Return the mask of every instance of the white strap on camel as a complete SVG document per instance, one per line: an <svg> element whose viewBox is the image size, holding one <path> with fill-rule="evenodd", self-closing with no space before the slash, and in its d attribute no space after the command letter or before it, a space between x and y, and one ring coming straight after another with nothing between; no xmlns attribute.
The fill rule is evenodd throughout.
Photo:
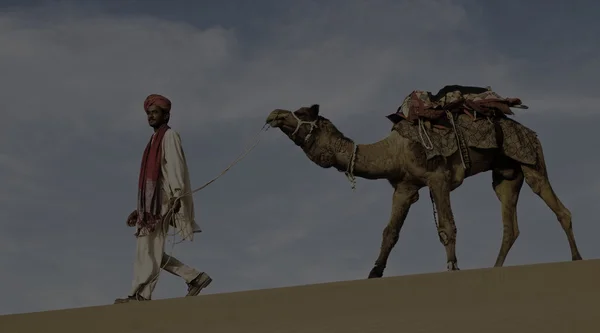
<svg viewBox="0 0 600 333"><path fill-rule="evenodd" d="M305 138L304 140L305 142L309 139L312 134L313 130L317 127L317 119L316 119L312 121L306 121L299 119L295 113L291 111L292 116L296 119L297 123L297 125L294 131L290 136L294 136L303 124L308 124L310 127L309 132Z"/></svg>
<svg viewBox="0 0 600 333"><path fill-rule="evenodd" d="M348 166L347 170L345 174L349 181L350 181L352 190L356 190L356 179L354 175L354 169L356 158L358 146L356 143L353 143L353 150Z"/></svg>

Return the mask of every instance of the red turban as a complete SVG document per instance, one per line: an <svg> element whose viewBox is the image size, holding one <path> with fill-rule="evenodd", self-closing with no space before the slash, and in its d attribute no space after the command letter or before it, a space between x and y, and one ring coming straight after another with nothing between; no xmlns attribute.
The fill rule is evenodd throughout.
<svg viewBox="0 0 600 333"><path fill-rule="evenodd" d="M170 112L171 106L171 101L167 98L161 95L157 94L151 94L145 99L144 104L144 110L147 112L149 108L153 105L157 105L158 106L167 112Z"/></svg>

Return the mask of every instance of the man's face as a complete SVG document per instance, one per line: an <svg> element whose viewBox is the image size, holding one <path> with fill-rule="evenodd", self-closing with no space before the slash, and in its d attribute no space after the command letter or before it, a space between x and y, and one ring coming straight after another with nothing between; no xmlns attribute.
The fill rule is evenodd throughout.
<svg viewBox="0 0 600 333"><path fill-rule="evenodd" d="M150 106L147 112L146 112L149 125L154 128L158 128L159 127L167 122L169 116L168 113L164 112L161 108L155 105L151 105L153 106Z"/></svg>

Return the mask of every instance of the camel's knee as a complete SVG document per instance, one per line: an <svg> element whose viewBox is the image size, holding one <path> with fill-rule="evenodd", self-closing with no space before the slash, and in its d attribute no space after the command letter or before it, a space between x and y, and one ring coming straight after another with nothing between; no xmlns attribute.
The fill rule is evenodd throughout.
<svg viewBox="0 0 600 333"><path fill-rule="evenodd" d="M506 218L504 222L503 232L503 236L502 241L504 245L502 246L506 246L511 247L517 239L520 233L520 232L517 225L516 220L511 221L507 221Z"/></svg>
<svg viewBox="0 0 600 333"><path fill-rule="evenodd" d="M456 240L457 230L456 226L452 225L453 226L442 226L438 227L438 234L440 242L445 246L456 243Z"/></svg>
<svg viewBox="0 0 600 333"><path fill-rule="evenodd" d="M557 214L558 219L563 228L567 230L572 228L572 216L570 211L566 208L564 208L561 212Z"/></svg>
<svg viewBox="0 0 600 333"><path fill-rule="evenodd" d="M397 242L399 238L400 228L395 226L389 225L384 228L382 235L383 241L389 244L390 243L393 245Z"/></svg>
<svg viewBox="0 0 600 333"><path fill-rule="evenodd" d="M516 241L518 236L518 234L513 232L514 233L509 234L506 240L507 245L510 247L512 247Z"/></svg>
<svg viewBox="0 0 600 333"><path fill-rule="evenodd" d="M520 234L520 232L518 228L519 227L514 227L512 233L512 242L514 243L516 241Z"/></svg>

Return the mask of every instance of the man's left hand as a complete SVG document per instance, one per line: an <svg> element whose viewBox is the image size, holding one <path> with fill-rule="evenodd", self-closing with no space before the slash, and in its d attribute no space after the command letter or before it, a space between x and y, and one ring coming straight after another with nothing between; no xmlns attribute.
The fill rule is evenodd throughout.
<svg viewBox="0 0 600 333"><path fill-rule="evenodd" d="M181 207L181 200L178 198L171 198L170 201L170 207L171 207L174 214L178 213Z"/></svg>

